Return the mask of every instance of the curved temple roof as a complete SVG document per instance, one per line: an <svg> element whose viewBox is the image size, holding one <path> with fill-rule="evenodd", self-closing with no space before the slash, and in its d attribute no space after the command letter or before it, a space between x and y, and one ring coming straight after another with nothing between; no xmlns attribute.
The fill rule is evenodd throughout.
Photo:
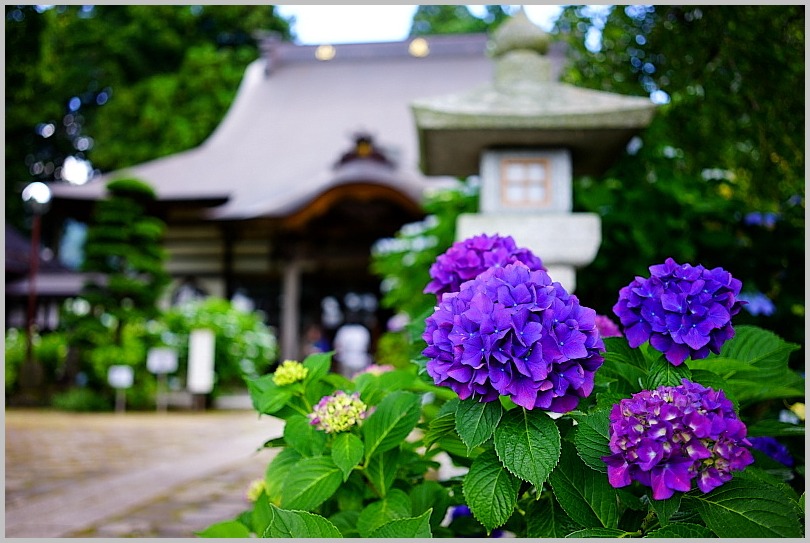
<svg viewBox="0 0 810 543"><path fill-rule="evenodd" d="M420 57L408 53L412 40L400 42L333 45L331 60L316 60L316 55L325 51L315 46L299 46L267 39L262 43L263 55L248 66L233 103L220 125L205 142L195 148L103 175L82 186L52 183L55 198L95 200L104 196L106 181L118 174L132 174L152 184L161 201L226 200L224 204L210 210L211 219L238 219L285 216L302 208L319 194L343 183L360 182L385 184L419 203L425 190L437 186L436 179L452 183L453 177L426 178L418 168L417 134L410 103L417 98L459 91L481 84L492 79L493 62L485 55L487 35L434 36L426 39L429 54ZM337 171L333 168L359 131L370 134L379 148L395 163L396 168L361 168L355 160Z"/></svg>

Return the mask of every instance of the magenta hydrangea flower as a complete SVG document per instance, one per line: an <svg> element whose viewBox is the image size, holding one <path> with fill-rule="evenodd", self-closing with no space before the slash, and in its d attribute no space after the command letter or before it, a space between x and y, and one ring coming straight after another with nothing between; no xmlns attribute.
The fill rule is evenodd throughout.
<svg viewBox="0 0 810 543"><path fill-rule="evenodd" d="M753 462L753 457L746 447L752 444L746 437L747 429L734 412L732 403L722 393L683 378L680 386L661 386L654 390L644 390L614 405L610 415L609 444L612 454L601 458L606 463L609 482L615 488L627 486L634 480L652 488L652 499L661 500L671 497L675 491L685 492L691 490L693 478L702 492L706 493L732 479L731 471L740 471Z"/></svg>
<svg viewBox="0 0 810 543"><path fill-rule="evenodd" d="M455 243L432 264L429 271L431 280L422 292L436 294L438 301L445 292L457 292L463 282L473 279L491 267L501 267L517 261L524 263L532 270L546 270L541 260L526 248L518 248L512 236L506 236L481 234Z"/></svg>
<svg viewBox="0 0 810 543"><path fill-rule="evenodd" d="M602 338L613 337L624 337L618 325L611 319L608 316L597 314L595 322L598 330Z"/></svg>
<svg viewBox="0 0 810 543"><path fill-rule="evenodd" d="M545 271L531 269L520 261L500 267L493 267L472 280L462 283L459 291L444 294L432 315L427 318L423 339L428 343L422 354L429 358L425 368L436 384L453 389L462 400L473 397L483 402L495 401L500 395L508 396L518 405L530 410L536 408L562 413L575 409L579 400L593 392L595 371L603 364L604 344L595 325L595 310L581 306L577 297L569 294L559 283L553 282Z"/></svg>
<svg viewBox="0 0 810 543"><path fill-rule="evenodd" d="M669 257L664 264L650 266L651 278L636 277L633 282L620 290L618 302L613 306L613 311L620 320L630 346L635 348L649 340L651 346L665 355L666 359L674 365L680 365L686 358L699 359L706 358L710 351L718 355L723 344L735 335L730 319L738 313L745 303L738 298L742 284L722 268L707 269L702 266L680 265Z"/></svg>

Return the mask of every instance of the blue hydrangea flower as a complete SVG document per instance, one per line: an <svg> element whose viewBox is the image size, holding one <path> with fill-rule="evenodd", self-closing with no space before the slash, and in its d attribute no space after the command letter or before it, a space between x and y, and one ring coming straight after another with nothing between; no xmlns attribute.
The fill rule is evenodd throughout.
<svg viewBox="0 0 810 543"><path fill-rule="evenodd" d="M776 308L773 302L764 294L760 292L747 292L741 294L738 299L747 303L744 307L747 312L754 316L762 315L766 316L770 316L775 312Z"/></svg>
<svg viewBox="0 0 810 543"><path fill-rule="evenodd" d="M424 293L434 293L439 301L445 292L457 292L463 282L473 279L491 267L501 267L517 261L524 263L532 270L545 270L542 261L528 249L517 247L514 239L510 236L506 236L481 234L455 243L432 264L429 271L431 280L424 289Z"/></svg>
<svg viewBox="0 0 810 543"><path fill-rule="evenodd" d="M753 457L746 447L752 444L746 437L747 429L734 412L732 403L722 393L683 378L680 386L661 386L654 390L644 390L614 405L610 415L609 444L612 454L601 458L606 463L609 482L615 488L627 486L634 480L652 488L652 499L661 500L671 497L675 491L686 492L692 488L692 480L696 480L697 488L706 493L732 479L731 471L740 471L753 462Z"/></svg>
<svg viewBox="0 0 810 543"><path fill-rule="evenodd" d="M569 294L559 283L553 282L544 270L533 270L520 261L500 267L493 267L472 280L462 283L459 291L444 294L431 316L427 318L423 339L428 343L422 354L429 358L426 369L437 385L450 387L463 399L473 397L483 402L495 401L501 395L508 396L518 405L530 410L535 408L563 413L575 408L580 398L588 396L594 388L594 373L603 363L604 344L596 327L594 310L580 305L577 297Z"/></svg>
<svg viewBox="0 0 810 543"><path fill-rule="evenodd" d="M769 457L781 463L786 466L791 467L794 465L794 460L787 448L787 447L772 437L752 437L748 438L752 446L756 449L761 451Z"/></svg>
<svg viewBox="0 0 810 543"><path fill-rule="evenodd" d="M674 365L680 365L686 358L699 359L707 357L710 351L719 354L722 345L735 335L730 319L739 312L745 302L738 298L742 284L722 268L707 269L700 265L679 264L669 257L664 264L650 266L651 278L637 277L627 286L620 290L618 302L613 306L613 311L620 320L630 346L635 348L649 340L652 347L665 354L667 360Z"/></svg>

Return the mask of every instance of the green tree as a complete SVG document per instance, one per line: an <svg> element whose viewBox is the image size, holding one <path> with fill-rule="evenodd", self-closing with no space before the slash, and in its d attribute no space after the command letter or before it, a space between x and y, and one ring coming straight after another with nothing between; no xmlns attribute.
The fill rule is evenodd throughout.
<svg viewBox="0 0 810 543"><path fill-rule="evenodd" d="M165 226L161 220L150 214L149 204L156 198L152 187L139 179L121 178L109 182L107 186L109 197L97 203L84 248L85 258L82 271L98 274L99 278L89 280L81 293L91 306L90 317L96 319L103 315L109 315L112 323L112 344L120 347L125 323L154 318L160 313L157 303L170 279L165 267L166 253L161 244Z"/></svg>
<svg viewBox="0 0 810 543"><path fill-rule="evenodd" d="M638 275L648 275L647 267L670 256L679 261L723 267L743 281L744 289L763 292L777 305L772 316L742 314L740 322L750 322L773 330L792 341L803 342L804 240L804 93L795 91L804 85L804 6L616 6L603 19L583 6L568 6L556 24L556 34L569 43L569 65L563 80L577 85L625 94L649 95L662 105L651 125L601 179L583 178L575 180L575 208L601 214L603 241L595 262L578 275L578 294L603 313L609 314L619 289ZM602 27L601 47L595 52L586 46L586 37L593 26Z"/></svg>
<svg viewBox="0 0 810 543"><path fill-rule="evenodd" d="M474 15L465 5L419 5L413 17L409 34L411 36L445 34L476 33L489 32L511 15L505 5L485 5L485 16L481 18Z"/></svg>
<svg viewBox="0 0 810 543"><path fill-rule="evenodd" d="M276 15L274 6L191 6L98 5L92 6L6 6L6 218L22 228L24 216L19 196L22 187L31 180L61 180L60 166L68 156L89 161L97 170L112 170L196 146L213 131L229 107L247 63L258 57L257 32L276 32L284 40L292 37L288 21Z"/></svg>

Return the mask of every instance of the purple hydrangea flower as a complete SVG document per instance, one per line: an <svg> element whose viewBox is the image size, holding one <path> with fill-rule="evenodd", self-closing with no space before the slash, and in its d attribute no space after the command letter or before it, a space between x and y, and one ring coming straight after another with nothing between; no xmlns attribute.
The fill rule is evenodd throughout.
<svg viewBox="0 0 810 543"><path fill-rule="evenodd" d="M732 471L740 471L753 462L753 457L746 447L752 444L746 437L747 429L734 412L732 403L722 393L683 378L680 386L661 386L654 390L644 390L614 405L610 415L609 444L612 454L601 458L606 463L609 482L615 488L627 486L634 480L652 488L652 499L661 500L671 497L675 491L685 492L691 490L693 478L702 492L706 493L730 480Z"/></svg>
<svg viewBox="0 0 810 543"><path fill-rule="evenodd" d="M787 447L772 437L750 437L749 440L752 446L756 449L761 451L769 457L781 463L786 466L790 467L794 465L794 460L788 451Z"/></svg>
<svg viewBox="0 0 810 543"><path fill-rule="evenodd" d="M482 234L455 243L432 264L429 271L431 280L424 289L424 293L435 293L438 301L445 292L457 292L463 282L473 279L491 267L501 267L517 261L524 263L532 270L546 270L541 260L528 249L517 247L514 239L510 236L503 237L497 234L490 236Z"/></svg>
<svg viewBox="0 0 810 543"><path fill-rule="evenodd" d="M680 265L669 257L664 264L650 266L651 277L647 279L639 277L620 290L618 302L612 308L620 321L630 346L634 348L649 340L652 347L665 354L667 360L677 367L687 358L700 359L707 357L710 351L719 354L722 345L735 335L730 318L737 314L745 303L738 298L742 284L722 268L707 269L702 266Z"/></svg>
<svg viewBox="0 0 810 543"><path fill-rule="evenodd" d="M450 387L463 399L473 397L483 402L495 401L501 395L509 396L516 404L530 410L536 408L563 413L575 408L579 400L593 392L595 371L603 364L604 345L596 327L594 310L580 305L577 297L569 294L559 283L553 282L544 270L533 270L520 261L500 267L493 267L472 280L461 284L460 291L444 294L432 315L427 318L423 339L428 343L422 354L429 358L426 369L437 385Z"/></svg>

